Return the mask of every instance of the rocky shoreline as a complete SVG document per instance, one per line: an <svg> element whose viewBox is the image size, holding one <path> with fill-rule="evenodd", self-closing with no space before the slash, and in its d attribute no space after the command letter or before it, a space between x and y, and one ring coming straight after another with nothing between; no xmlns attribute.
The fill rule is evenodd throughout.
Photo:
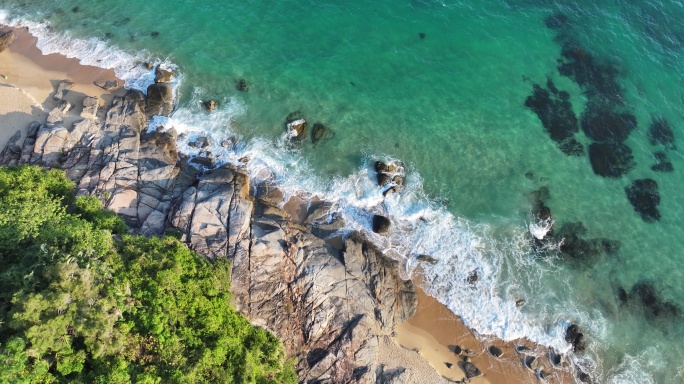
<svg viewBox="0 0 684 384"><path fill-rule="evenodd" d="M56 118L32 124L22 145L16 142L20 135L14 136L0 155L0 165L25 164L64 169L69 178L76 182L80 194L98 196L106 206L125 219L134 232L147 235L177 234L195 251L210 258L225 257L232 262L233 290L238 308L256 324L267 328L283 340L288 352L298 358L300 377L303 381L342 382L387 382L386 375L398 378L395 366L385 375L385 367L378 364L376 355L380 337L390 337L395 327L415 312L416 295L412 282L399 279L396 263L384 257L370 244L359 238L325 240L315 235L342 224L328 221L313 231L312 224L326 218L330 206L323 202L309 207L305 215L295 220L281 207L282 195L266 182L253 186L244 170L228 165L204 172L184 161L177 161L176 135L173 131L145 133L147 99L141 92L129 91L124 97L115 97L102 122L92 118L96 114L84 112L82 120L67 128ZM84 101L84 111L91 105L87 97Z"/></svg>
<svg viewBox="0 0 684 384"><path fill-rule="evenodd" d="M387 257L359 233L343 236L336 233L345 223L331 211L332 204L322 200L286 197L269 179L251 180L243 165L207 166L178 152L176 132L172 129L150 132L146 128L152 115L169 115L174 109L173 90L169 82L174 75L157 68L158 75L146 94L133 90L126 91L109 82L113 97L102 106L100 98L79 94L80 104L63 100L73 84L67 80L56 83L46 120L32 123L27 133L17 132L0 153L0 165L32 165L61 169L77 184L79 194L97 196L105 206L123 217L133 232L147 236L174 235L201 255L211 258L227 258L232 264L232 288L236 305L253 323L269 330L282 340L289 354L297 358L300 381L306 383L416 383L417 371L423 382L453 381L439 376L424 359L413 359L417 353L398 347L395 343L397 328L418 311L418 295L413 282L400 278L398 263ZM378 183L386 189L384 193L400 193L403 185L403 165L377 163ZM469 370L462 367L461 377L472 375L474 365L466 360ZM376 232L382 232L382 215L373 219ZM485 376L475 377L472 382L489 382ZM556 382L569 382L562 373Z"/></svg>

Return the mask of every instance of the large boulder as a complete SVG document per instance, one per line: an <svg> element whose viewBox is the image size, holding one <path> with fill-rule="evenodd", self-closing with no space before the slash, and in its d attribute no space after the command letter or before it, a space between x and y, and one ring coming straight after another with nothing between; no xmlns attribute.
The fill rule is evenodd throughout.
<svg viewBox="0 0 684 384"><path fill-rule="evenodd" d="M145 115L149 118L156 115L165 116L169 116L173 110L174 104L173 86L169 83L156 83L150 85L147 89L147 93Z"/></svg>
<svg viewBox="0 0 684 384"><path fill-rule="evenodd" d="M0 32L0 52L3 52L15 39L15 34L13 30L11 30L4 32Z"/></svg>

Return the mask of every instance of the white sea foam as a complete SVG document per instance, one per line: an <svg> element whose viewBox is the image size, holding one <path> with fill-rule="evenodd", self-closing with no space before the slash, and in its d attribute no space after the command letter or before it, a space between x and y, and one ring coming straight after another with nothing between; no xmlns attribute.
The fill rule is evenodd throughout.
<svg viewBox="0 0 684 384"><path fill-rule="evenodd" d="M254 181L266 179L279 185L287 197L294 195L317 196L333 203L337 214L344 218L347 231L360 231L389 256L401 262L404 278L420 272L426 284L426 291L461 317L466 324L481 334L488 334L507 340L525 338L551 347L560 352L568 352L571 348L564 340L564 330L572 322L581 323L597 341L607 338L606 321L597 310L589 311L569 295L545 289L549 278L562 283L565 279L552 257L541 260L533 255L530 234L539 239L545 237L553 222L532 223L527 226L514 222L495 227L457 217L424 193L421 175L409 166L403 193L383 196L384 189L375 183L374 161L393 159L368 153L358 170L348 176L325 180L314 176L301 153L291 148L286 132L275 142L261 138L244 141L232 132L233 122L245 113L246 107L238 98L230 97L219 101L219 107L210 113L205 112L201 104L203 90L195 88L190 101L175 111L172 117L155 117L150 121L149 129L175 129L181 136L178 143L179 151L190 156L213 156L218 163L231 163L245 168ZM153 72L135 64L140 61L151 61L147 52L129 53L112 47L97 39L75 39L64 33L54 33L47 24L13 17L0 10L0 23L16 26L28 26L38 38L39 48L45 53L59 52L70 57L77 57L85 64L114 69L118 77L125 80L127 87L144 90L153 82ZM651 382L642 358L627 359L618 367L603 375L600 362L570 354L571 361L608 379L608 383ZM371 228L372 216L377 213L388 216L393 224L387 235L376 235ZM188 145L201 136L207 136L212 140L209 148L199 149ZM417 262L417 256L426 254L436 259L437 265ZM153 60L157 65L174 66L167 61ZM519 307L520 300L525 300L525 305Z"/></svg>

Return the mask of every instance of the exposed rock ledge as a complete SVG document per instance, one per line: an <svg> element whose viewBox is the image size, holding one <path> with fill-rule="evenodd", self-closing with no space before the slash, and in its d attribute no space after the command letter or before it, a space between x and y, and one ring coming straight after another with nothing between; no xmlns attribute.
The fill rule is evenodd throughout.
<svg viewBox="0 0 684 384"><path fill-rule="evenodd" d="M357 235L344 240L326 237L343 224L334 222L315 225L318 219L324 218L329 207L325 202L299 207L296 218L281 208L282 194L267 184L251 185L247 175L236 167L224 166L204 174L178 158L175 132L145 133L147 103L141 93L131 91L123 97L115 97L103 123L87 118L66 127L56 123L34 123L21 146L16 135L0 154L0 165L30 164L64 169L69 177L77 183L79 193L98 196L106 206L121 215L138 234L159 235L171 230L179 231L184 241L197 252L210 258L225 257L232 261L233 290L238 308L256 324L265 327L282 339L289 353L297 356L300 381L307 383L407 383L408 376L403 367L387 366L381 363L380 349L396 328L416 310L416 294L411 281L401 281L395 264Z"/></svg>

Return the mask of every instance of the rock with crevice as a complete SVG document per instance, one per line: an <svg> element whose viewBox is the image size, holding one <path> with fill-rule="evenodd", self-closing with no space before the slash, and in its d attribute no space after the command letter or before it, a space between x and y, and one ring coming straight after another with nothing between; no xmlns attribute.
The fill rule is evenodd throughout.
<svg viewBox="0 0 684 384"><path fill-rule="evenodd" d="M169 83L155 83L148 86L147 91L145 114L148 119L155 115L164 116L169 116L173 110L174 106L173 86Z"/></svg>
<svg viewBox="0 0 684 384"><path fill-rule="evenodd" d="M80 116L86 119L97 119L97 114L100 106L99 103L99 99L96 97L85 97L83 101L83 107Z"/></svg>

